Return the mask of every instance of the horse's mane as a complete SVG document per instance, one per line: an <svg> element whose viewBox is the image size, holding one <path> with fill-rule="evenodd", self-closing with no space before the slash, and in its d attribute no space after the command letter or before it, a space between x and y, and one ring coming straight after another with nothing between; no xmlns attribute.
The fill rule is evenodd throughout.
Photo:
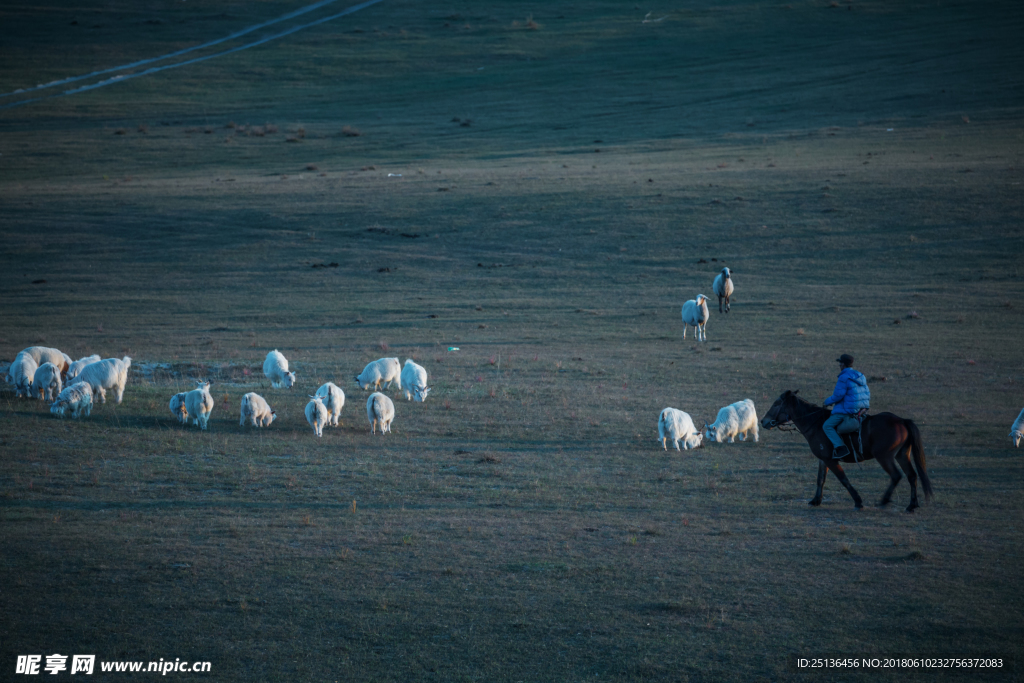
<svg viewBox="0 0 1024 683"><path fill-rule="evenodd" d="M796 406L802 410L803 414L801 417L807 417L814 413L827 413L831 412L824 408L811 403L798 396L795 392L790 392L790 397L796 405Z"/></svg>

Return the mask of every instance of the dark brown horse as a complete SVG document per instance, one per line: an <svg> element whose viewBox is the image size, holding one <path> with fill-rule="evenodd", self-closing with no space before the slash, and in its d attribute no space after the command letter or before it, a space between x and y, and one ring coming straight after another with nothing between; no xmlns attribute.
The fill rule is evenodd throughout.
<svg viewBox="0 0 1024 683"><path fill-rule="evenodd" d="M911 504L905 510L910 512L919 507L917 493L917 479L919 475L926 498L933 494L926 470L925 457L919 430L914 421L885 412L866 416L862 422L863 460L876 459L890 477L891 482L878 505L883 506L889 503L893 492L902 478L896 464L905 472L912 490ZM798 392L786 390L775 402L761 420L761 426L767 430L792 422L808 442L813 453L819 460L816 496L808 503L815 506L820 505L827 471L831 470L851 495L857 508L863 507L862 499L850 483L838 459L833 459L833 446L823 431L823 424L832 412L797 397ZM855 462L852 454L841 459L846 462ZM912 450L916 473L908 455Z"/></svg>

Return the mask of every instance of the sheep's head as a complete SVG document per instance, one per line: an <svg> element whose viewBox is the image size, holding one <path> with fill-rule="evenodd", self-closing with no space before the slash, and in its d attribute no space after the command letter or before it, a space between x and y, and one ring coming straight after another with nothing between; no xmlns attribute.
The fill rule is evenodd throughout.
<svg viewBox="0 0 1024 683"><path fill-rule="evenodd" d="M1022 439L1024 439L1024 433L1017 431L1013 431L1010 435L1015 448L1018 447Z"/></svg>
<svg viewBox="0 0 1024 683"><path fill-rule="evenodd" d="M706 296L702 294L698 294L696 298L696 304L699 308L700 307L707 301L707 297Z"/></svg>
<svg viewBox="0 0 1024 683"><path fill-rule="evenodd" d="M276 416L276 411L271 411L270 416L266 418L265 419L265 426L269 426L273 422L277 415Z"/></svg>
<svg viewBox="0 0 1024 683"><path fill-rule="evenodd" d="M282 378L282 386L285 388L291 388L295 383L296 376L294 372L285 372Z"/></svg>
<svg viewBox="0 0 1024 683"><path fill-rule="evenodd" d="M704 437L710 442L717 442L717 426L713 425L708 425L705 421L704 426Z"/></svg>
<svg viewBox="0 0 1024 683"><path fill-rule="evenodd" d="M730 279L731 277L731 272L729 268L725 266L722 271L722 275L724 279Z"/></svg>
<svg viewBox="0 0 1024 683"><path fill-rule="evenodd" d="M696 441L691 448L703 448L703 435L699 432L693 432L691 436L696 437Z"/></svg>
<svg viewBox="0 0 1024 683"><path fill-rule="evenodd" d="M196 380L197 389L202 390L208 390L212 384L212 380Z"/></svg>
<svg viewBox="0 0 1024 683"><path fill-rule="evenodd" d="M424 402L427 396L431 389L428 387L416 387L413 393L413 397L414 401L420 402Z"/></svg>

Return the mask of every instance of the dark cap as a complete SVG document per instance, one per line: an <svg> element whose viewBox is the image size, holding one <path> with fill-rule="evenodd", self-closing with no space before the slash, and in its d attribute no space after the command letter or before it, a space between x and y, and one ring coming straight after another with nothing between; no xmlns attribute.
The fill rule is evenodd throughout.
<svg viewBox="0 0 1024 683"><path fill-rule="evenodd" d="M851 355L843 353L840 357L835 360L845 365L852 366L854 362L854 358Z"/></svg>

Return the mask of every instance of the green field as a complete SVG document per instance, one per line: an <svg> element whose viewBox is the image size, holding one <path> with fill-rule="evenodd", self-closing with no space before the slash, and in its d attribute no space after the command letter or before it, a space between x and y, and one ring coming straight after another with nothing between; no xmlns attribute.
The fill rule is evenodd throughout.
<svg viewBox="0 0 1024 683"><path fill-rule="evenodd" d="M0 366L31 344L134 360L123 404L98 405L87 420L61 420L0 384L0 680L32 680L13 674L17 655L95 654L100 661L211 661L210 674L168 673L168 681L789 681L1020 680L1024 651L1024 469L1006 434L1024 403L1024 11L1016 3L824 1L688 3L666 8L611 2L484 5L386 0L361 11L246 50L96 89L0 110ZM887 509L874 508L889 480L875 462L846 467L864 510L829 476L822 507L811 508L817 464L800 435L761 430L760 441L665 452L656 438L659 410L672 405L710 423L721 406L750 397L761 415L786 388L817 402L830 394L842 351L870 378L873 412L892 411L920 425L935 497L912 515L905 480ZM184 49L301 8L301 1L95 3L0 7L0 93ZM393 434L372 436L354 374L378 357L414 358L430 372L432 392L424 404L395 398ZM1003 657L1003 669L792 671L789 656ZM728 265L737 289L729 315L713 310L705 344L682 339L681 307ZM216 406L207 432L177 424L166 403L198 378L212 378ZM330 379L347 392L341 425L317 440L302 414L309 394ZM239 399L248 390L263 394L279 415L267 430L238 426ZM261 362L276 347L290 359L299 381L291 390L270 388ZM345 8L341 3L189 56L209 54ZM0 96L0 106L60 90Z"/></svg>

